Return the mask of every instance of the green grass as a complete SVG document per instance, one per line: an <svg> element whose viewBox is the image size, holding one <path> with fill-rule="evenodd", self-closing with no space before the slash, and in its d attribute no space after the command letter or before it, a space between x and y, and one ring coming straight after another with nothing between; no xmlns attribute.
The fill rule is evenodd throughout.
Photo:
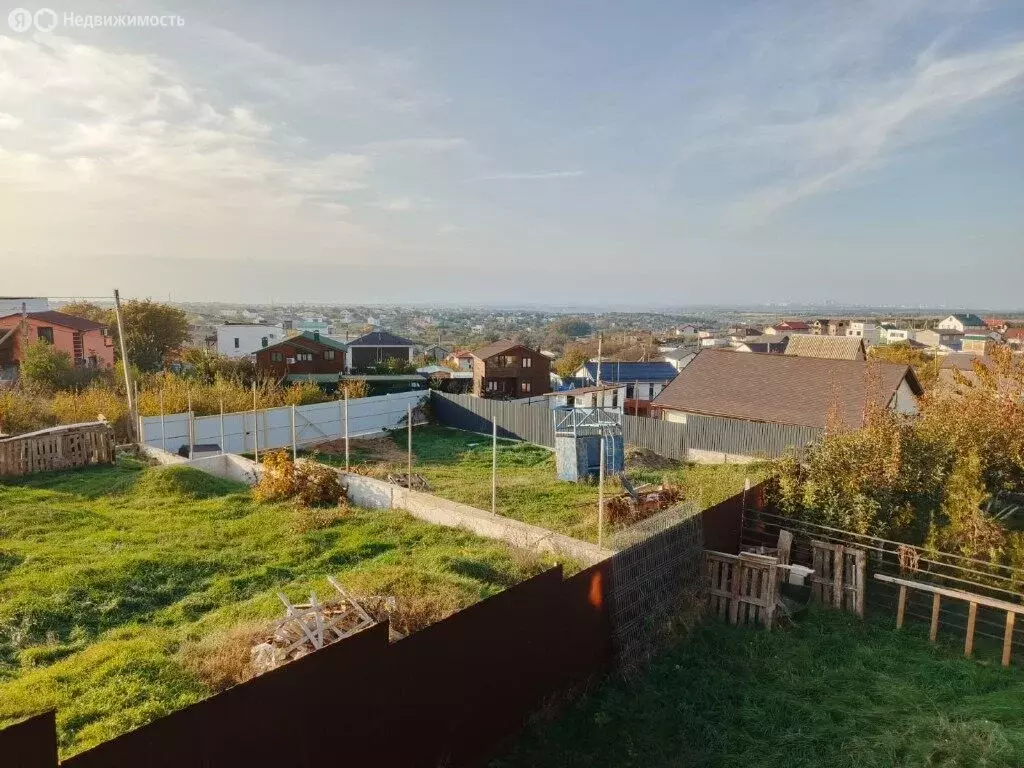
<svg viewBox="0 0 1024 768"><path fill-rule="evenodd" d="M597 541L597 483L573 483L557 480L554 454L545 448L527 443L500 440L498 444L498 481L497 510L500 514L563 533L582 540ZM432 425L415 428L413 432L414 471L426 477L436 495L487 510L491 508L491 441L488 437ZM745 477L756 483L766 475L763 465L711 465L683 464L668 470L638 470L626 464L627 473L635 483L667 480L680 486L687 498L695 499L705 508L742 491ZM352 440L352 464L358 463L354 456L357 449L362 461L371 461L375 456L359 440ZM406 450L406 431L398 430L392 433L396 447ZM320 454L320 460L343 465L343 456ZM397 472L405 472L405 463L395 461ZM620 490L614 480L607 492L614 493Z"/></svg>
<svg viewBox="0 0 1024 768"><path fill-rule="evenodd" d="M543 568L543 562L501 544L457 530L428 525L400 512L357 510L325 529L300 533L292 506L254 502L246 488L184 467L148 468L124 461L120 466L32 476L20 482L0 483L0 727L46 708L57 707L62 752L69 755L210 695L210 690L182 664L178 647L248 621L279 618L283 612L274 592L280 590L297 600L315 589L321 597L333 594L325 578L333 574L358 593L392 595L425 604L427 612L452 611L498 592Z"/></svg>
<svg viewBox="0 0 1024 768"><path fill-rule="evenodd" d="M663 654L635 684L612 680L574 702L552 720L534 722L510 756L495 762L495 768L598 768L602 766L660 768L683 766L775 766L782 768L901 766L1019 766L1024 764L1024 675L1017 669L1003 670L995 656L976 661L962 659L960 647L932 647L919 626L897 633L891 620L867 623L837 612L815 611L795 627L771 633L710 622Z"/></svg>

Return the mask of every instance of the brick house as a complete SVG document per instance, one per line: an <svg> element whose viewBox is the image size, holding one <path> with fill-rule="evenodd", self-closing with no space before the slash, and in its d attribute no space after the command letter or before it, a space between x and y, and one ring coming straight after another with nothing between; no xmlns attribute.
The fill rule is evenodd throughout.
<svg viewBox="0 0 1024 768"><path fill-rule="evenodd" d="M261 348L253 353L258 371L274 379L285 379L291 376L311 375L320 376L327 375L337 382L337 376L344 373L346 360L346 349L344 344L314 331L306 331Z"/></svg>
<svg viewBox="0 0 1024 768"><path fill-rule="evenodd" d="M473 393L480 397L503 399L522 398L546 394L551 391L550 378L550 359L538 351L509 340L500 340L473 352Z"/></svg>
<svg viewBox="0 0 1024 768"><path fill-rule="evenodd" d="M107 326L84 318L55 311L45 311L11 314L0 317L0 369L19 366L24 354L25 337L30 344L41 338L69 355L76 367L109 368L114 365L114 342Z"/></svg>

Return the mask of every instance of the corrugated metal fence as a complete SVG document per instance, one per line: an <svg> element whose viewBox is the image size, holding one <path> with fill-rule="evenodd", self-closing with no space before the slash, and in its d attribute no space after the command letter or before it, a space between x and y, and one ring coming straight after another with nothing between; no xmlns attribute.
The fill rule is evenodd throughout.
<svg viewBox="0 0 1024 768"><path fill-rule="evenodd" d="M729 454L775 458L804 447L820 438L822 430L814 428L752 422L717 417L689 415L685 424L638 416L623 415L623 435L626 443L648 449L660 455L680 460L688 459L691 449ZM484 434L490 434L492 421L497 421L499 437L522 440L554 448L553 420L550 407L545 401L525 405L514 402L484 399L469 395L441 393L434 391L432 395L432 406L437 420L448 426Z"/></svg>

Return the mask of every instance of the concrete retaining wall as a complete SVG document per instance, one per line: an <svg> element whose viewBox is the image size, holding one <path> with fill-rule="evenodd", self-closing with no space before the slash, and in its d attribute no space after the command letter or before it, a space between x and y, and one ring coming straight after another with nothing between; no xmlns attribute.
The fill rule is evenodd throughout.
<svg viewBox="0 0 1024 768"><path fill-rule="evenodd" d="M140 450L146 456L165 466L187 466L224 479L252 486L258 481L261 471L260 465L250 459L234 454L214 454L190 460L153 446L141 445Z"/></svg>
<svg viewBox="0 0 1024 768"><path fill-rule="evenodd" d="M747 464L758 460L757 457L738 454L733 454L717 451L705 450L690 448L687 453L687 460L695 463L704 464Z"/></svg>
<svg viewBox="0 0 1024 768"><path fill-rule="evenodd" d="M355 474L339 472L348 489L350 501L359 506L374 508L393 508L405 510L415 517L434 524L465 529L482 536L505 541L515 546L539 552L548 552L569 557L585 565L593 564L612 556L615 552L552 531L418 491L414 491L373 478Z"/></svg>
<svg viewBox="0 0 1024 768"><path fill-rule="evenodd" d="M425 493L414 491L377 479L338 470L338 474L347 488L349 501L356 506L373 509L401 509L417 518L433 524L468 530L484 537L500 540L521 548L564 556L585 565L591 565L612 556L615 552L549 530ZM152 446L141 446L142 452L162 464L188 466L218 477L252 485L258 481L262 469L256 462L234 454L220 454L189 460Z"/></svg>

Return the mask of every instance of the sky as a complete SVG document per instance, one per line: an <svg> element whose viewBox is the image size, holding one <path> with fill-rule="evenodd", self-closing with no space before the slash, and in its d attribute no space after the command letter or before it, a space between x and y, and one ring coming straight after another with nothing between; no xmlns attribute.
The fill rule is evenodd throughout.
<svg viewBox="0 0 1024 768"><path fill-rule="evenodd" d="M13 29L0 7L0 295L110 295L253 303L271 301L609 304L675 306L718 303L825 302L991 308L1024 308L1024 3L962 0L660 2L595 0L283 2L112 2L51 5L59 24L51 31ZM144 27L66 23L91 16L168 15L183 23Z"/></svg>

